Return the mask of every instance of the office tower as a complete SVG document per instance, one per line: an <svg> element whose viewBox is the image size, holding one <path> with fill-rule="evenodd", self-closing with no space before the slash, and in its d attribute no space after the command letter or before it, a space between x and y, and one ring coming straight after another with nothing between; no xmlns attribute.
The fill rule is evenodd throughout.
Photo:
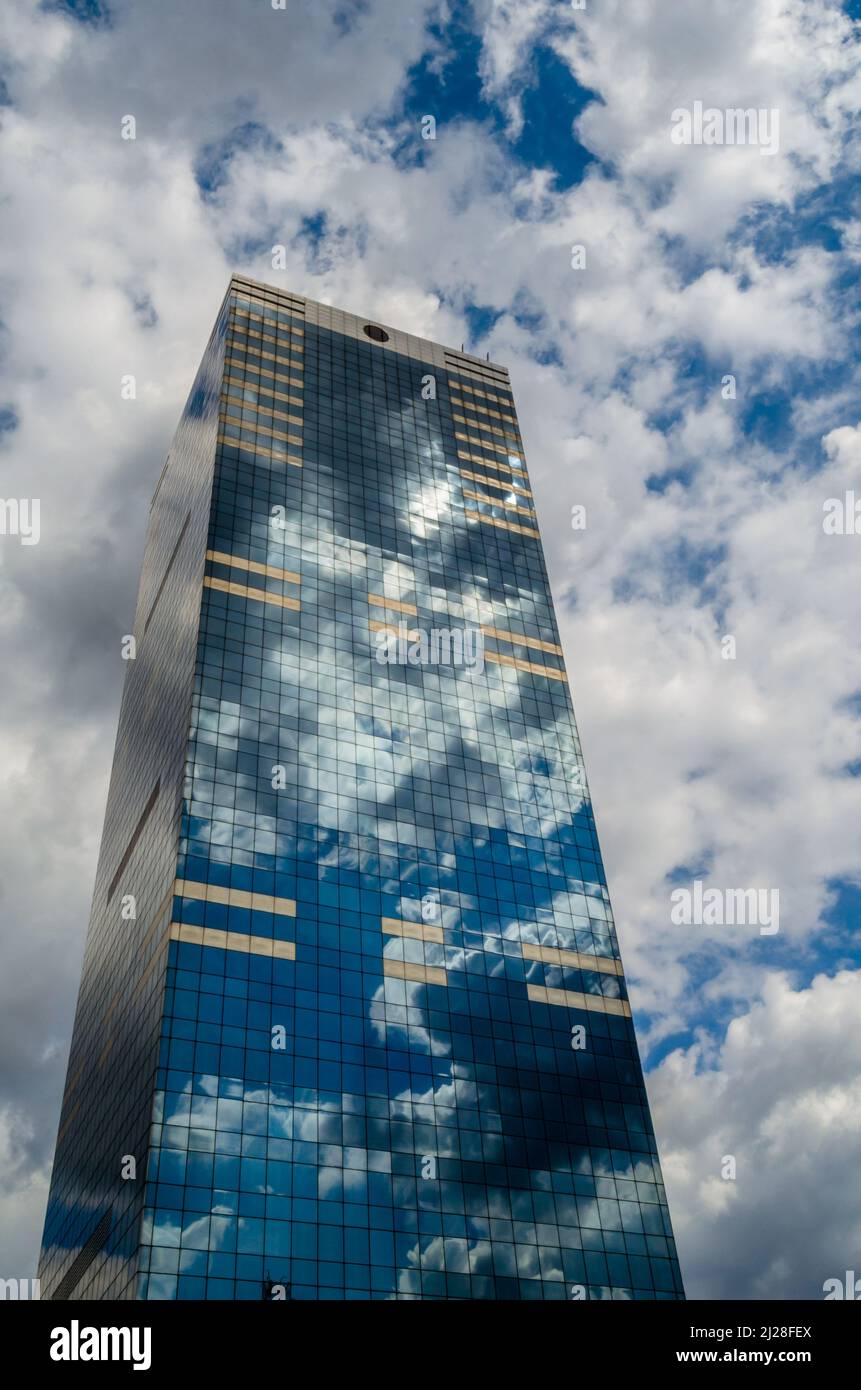
<svg viewBox="0 0 861 1390"><path fill-rule="evenodd" d="M234 275L155 492L122 708L44 1238L42 1297L177 1299L670 1299L684 1296L508 373L489 362Z"/></svg>

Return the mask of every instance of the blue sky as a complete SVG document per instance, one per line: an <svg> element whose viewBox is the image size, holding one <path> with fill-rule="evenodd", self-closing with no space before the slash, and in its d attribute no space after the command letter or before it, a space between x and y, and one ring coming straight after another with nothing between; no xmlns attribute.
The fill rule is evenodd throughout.
<svg viewBox="0 0 861 1390"><path fill-rule="evenodd" d="M859 977L861 773L860 537L823 534L823 503L861 486L857 340L861 241L857 126L861 6L825 0L596 0L579 13L557 0L292 2L287 15L258 0L28 2L4 19L6 245L0 279L4 347L0 451L5 496L43 495L45 535L37 552L0 549L0 641L17 655L3 694L10 944L0 1145L7 1180L0 1220L15 1253L37 1240L119 697L116 643L130 622L149 497L227 277L233 268L499 360L512 372L688 1288L695 1296L816 1297L824 1279L856 1266L861 1239ZM672 926L669 892L698 876L717 887L779 888L780 933ZM670 139L671 114L695 103L780 110L781 148L677 147ZM735 1185L718 1177L724 1152L740 1158ZM137 401L120 400L121 373L137 374ZM137 140L118 137L123 114L136 115ZM570 529L572 506L586 505L586 531ZM273 245L286 246L287 271L272 271ZM586 246L586 269L571 268L572 245ZM719 655L725 634L737 638L735 661ZM423 116L435 117L436 140L421 140ZM732 1273L714 1254L736 1251Z"/></svg>

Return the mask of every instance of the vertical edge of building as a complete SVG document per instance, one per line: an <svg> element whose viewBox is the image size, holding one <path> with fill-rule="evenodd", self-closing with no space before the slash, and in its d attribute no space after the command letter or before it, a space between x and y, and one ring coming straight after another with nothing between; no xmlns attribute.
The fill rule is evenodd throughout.
<svg viewBox="0 0 861 1390"><path fill-rule="evenodd" d="M62 1106L39 1267L43 1299L122 1299L135 1297L138 1237L162 1011L184 768L221 393L229 297L227 292L153 496L134 624L135 655L128 662Z"/></svg>

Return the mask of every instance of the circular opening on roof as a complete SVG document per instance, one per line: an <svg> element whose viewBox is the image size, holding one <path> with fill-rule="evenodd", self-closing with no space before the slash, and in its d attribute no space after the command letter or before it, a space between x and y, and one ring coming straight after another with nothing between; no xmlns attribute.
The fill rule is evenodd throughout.
<svg viewBox="0 0 861 1390"><path fill-rule="evenodd" d="M363 329L364 333L375 342L383 343L389 341L389 335L379 326L372 324L366 324Z"/></svg>

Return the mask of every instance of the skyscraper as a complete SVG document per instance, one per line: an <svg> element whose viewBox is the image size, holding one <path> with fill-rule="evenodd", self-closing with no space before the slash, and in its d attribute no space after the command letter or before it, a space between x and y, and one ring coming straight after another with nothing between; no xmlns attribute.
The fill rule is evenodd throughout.
<svg viewBox="0 0 861 1390"><path fill-rule="evenodd" d="M684 1296L508 372L489 362L234 275L155 492L127 673L39 1270L43 1297L104 1299L679 1298Z"/></svg>

